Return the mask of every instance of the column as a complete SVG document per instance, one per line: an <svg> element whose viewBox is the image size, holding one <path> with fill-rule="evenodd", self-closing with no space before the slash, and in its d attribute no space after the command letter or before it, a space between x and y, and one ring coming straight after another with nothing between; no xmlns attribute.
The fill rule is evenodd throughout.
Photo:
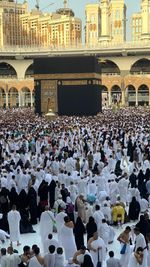
<svg viewBox="0 0 150 267"><path fill-rule="evenodd" d="M6 92L6 108L8 108L8 92Z"/></svg>
<svg viewBox="0 0 150 267"><path fill-rule="evenodd" d="M149 91L149 107L150 105L150 89Z"/></svg>
<svg viewBox="0 0 150 267"><path fill-rule="evenodd" d="M125 104L125 90L122 90L122 105L124 108Z"/></svg>
<svg viewBox="0 0 150 267"><path fill-rule="evenodd" d="M136 88L136 106L138 106L138 90Z"/></svg>
<svg viewBox="0 0 150 267"><path fill-rule="evenodd" d="M33 95L32 91L30 91L31 97L31 107L33 107Z"/></svg>
<svg viewBox="0 0 150 267"><path fill-rule="evenodd" d="M109 90L108 93L108 101L109 107L111 107L112 103L111 90Z"/></svg>
<svg viewBox="0 0 150 267"><path fill-rule="evenodd" d="M19 91L19 107L21 107L21 91Z"/></svg>
<svg viewBox="0 0 150 267"><path fill-rule="evenodd" d="M22 105L24 108L25 104L25 92L22 92Z"/></svg>

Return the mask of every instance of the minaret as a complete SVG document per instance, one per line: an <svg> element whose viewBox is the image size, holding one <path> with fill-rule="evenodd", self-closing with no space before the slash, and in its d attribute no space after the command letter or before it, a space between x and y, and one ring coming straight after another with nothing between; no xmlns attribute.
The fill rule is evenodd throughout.
<svg viewBox="0 0 150 267"><path fill-rule="evenodd" d="M111 13L111 31L112 41L116 43L124 43L122 42L126 41L126 9L125 0L111 0L111 9L110 7Z"/></svg>
<svg viewBox="0 0 150 267"><path fill-rule="evenodd" d="M67 9L68 7L68 0L64 0L64 9Z"/></svg>
<svg viewBox="0 0 150 267"><path fill-rule="evenodd" d="M141 38L142 40L146 40L150 39L150 32L149 28L150 18L150 1L148 0L142 0L141 5L141 11L142 25L142 29Z"/></svg>
<svg viewBox="0 0 150 267"><path fill-rule="evenodd" d="M28 0L24 0L24 3L23 3L26 8L26 12L28 12L29 5Z"/></svg>
<svg viewBox="0 0 150 267"><path fill-rule="evenodd" d="M110 3L109 5L110 1L108 0L101 0L100 4L101 14L101 34L100 41L110 41L110 24L109 15Z"/></svg>
<svg viewBox="0 0 150 267"><path fill-rule="evenodd" d="M91 46L96 46L98 44L100 36L101 31L100 27L101 23L100 18L101 20L100 7L99 3L94 3L96 4L87 4L86 7L85 12L86 18L85 35L85 39L86 45Z"/></svg>

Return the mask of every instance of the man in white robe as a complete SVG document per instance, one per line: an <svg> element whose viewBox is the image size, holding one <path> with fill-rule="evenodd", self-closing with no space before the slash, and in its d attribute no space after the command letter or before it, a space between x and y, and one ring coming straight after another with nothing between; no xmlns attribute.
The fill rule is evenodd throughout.
<svg viewBox="0 0 150 267"><path fill-rule="evenodd" d="M64 267L65 261L64 255L62 247L58 247L56 251L58 252L55 254L55 263L54 267Z"/></svg>
<svg viewBox="0 0 150 267"><path fill-rule="evenodd" d="M95 267L97 266L98 258L99 256L99 261L101 262L101 266L103 267L103 263L106 257L106 247L104 242L102 238L99 237L97 232L95 233L94 233L92 238L89 239L88 244L88 249L90 250L90 254L91 254L93 260L94 266Z"/></svg>
<svg viewBox="0 0 150 267"><path fill-rule="evenodd" d="M135 249L136 251L138 247L142 247L144 249L146 246L145 238L143 234L141 234L139 228L134 228L134 233L136 237L135 238Z"/></svg>
<svg viewBox="0 0 150 267"><path fill-rule="evenodd" d="M140 246L136 251L137 252L133 252L130 257L129 260L129 262L128 267L148 267L146 261L144 261L144 257L143 250Z"/></svg>
<svg viewBox="0 0 150 267"><path fill-rule="evenodd" d="M119 190L118 185L116 181L112 180L113 181L109 184L110 194L109 194L111 201L112 204L115 204L117 200L117 195L119 194Z"/></svg>
<svg viewBox="0 0 150 267"><path fill-rule="evenodd" d="M86 199L87 193L87 186L88 182L87 178L81 177L81 178L78 183L78 189L79 195L82 194L83 194Z"/></svg>
<svg viewBox="0 0 150 267"><path fill-rule="evenodd" d="M0 241L2 241L2 243L6 242L6 238L10 238L10 235L6 232L0 229Z"/></svg>
<svg viewBox="0 0 150 267"><path fill-rule="evenodd" d="M21 218L20 213L16 210L16 206L14 205L13 204L12 209L9 213L8 211L8 220L10 235L11 246L12 246L12 242L17 241L17 246L21 245L20 244L19 242L20 238L20 222Z"/></svg>
<svg viewBox="0 0 150 267"><path fill-rule="evenodd" d="M79 265L83 264L84 260L84 256L87 255L91 256L89 252L83 244L80 249L81 250L77 250L75 254L73 256L73 260L72 258L73 263Z"/></svg>
<svg viewBox="0 0 150 267"><path fill-rule="evenodd" d="M134 228L134 234L136 235L135 242L135 246L134 250L136 251L139 247L143 249L143 255L144 255L143 259L143 263L144 265L141 266L147 267L145 265L145 262L147 262L147 251L146 247L147 247L144 235L139 232L141 231L137 228Z"/></svg>
<svg viewBox="0 0 150 267"><path fill-rule="evenodd" d="M100 206L98 205L95 206L95 211L93 215L93 217L97 225L97 230L99 235L100 233L100 228L102 223L102 219L104 219L104 216L100 209Z"/></svg>
<svg viewBox="0 0 150 267"><path fill-rule="evenodd" d="M114 172L116 164L116 159L113 158L111 154L108 160L108 167L110 172Z"/></svg>
<svg viewBox="0 0 150 267"><path fill-rule="evenodd" d="M102 219L102 223L99 230L100 230L100 236L104 241L107 248L109 241L110 229L108 224L107 224L105 219Z"/></svg>
<svg viewBox="0 0 150 267"><path fill-rule="evenodd" d="M124 177L125 178L123 178L118 182L119 194L121 198L121 201L126 203L127 201L128 190L129 180L128 179Z"/></svg>
<svg viewBox="0 0 150 267"><path fill-rule="evenodd" d="M73 181L71 181L70 183L70 187L69 185L68 189L70 193L70 197L73 203L75 203L75 201L77 197L78 193L78 189L76 185L75 185Z"/></svg>
<svg viewBox="0 0 150 267"><path fill-rule="evenodd" d="M44 252L45 254L49 252L49 246L53 245L54 247L55 245L56 250L58 248L60 244L59 243L53 236L54 235L50 234L49 233L48 238L46 238L43 245L44 249Z"/></svg>
<svg viewBox="0 0 150 267"><path fill-rule="evenodd" d="M65 163L67 174L69 171L72 175L73 170L74 172L75 166L75 162L73 158L72 157L68 157Z"/></svg>
<svg viewBox="0 0 150 267"><path fill-rule="evenodd" d="M10 246L10 247L7 248L7 252L9 256L8 255L9 265L11 267L16 267L19 266L17 265L21 263L21 259L19 254L18 253L14 253L13 249L14 248Z"/></svg>
<svg viewBox="0 0 150 267"><path fill-rule="evenodd" d="M102 212L106 220L106 221L111 222L112 221L112 217L111 212L112 212L110 206L106 203L105 202L101 209Z"/></svg>
<svg viewBox="0 0 150 267"><path fill-rule="evenodd" d="M49 252L44 255L44 266L47 267L54 267L55 263L55 246L54 245L50 245L49 248Z"/></svg>
<svg viewBox="0 0 150 267"><path fill-rule="evenodd" d="M149 206L149 202L145 199L143 198L139 201L141 210L142 214L143 213L147 211L148 211Z"/></svg>
<svg viewBox="0 0 150 267"><path fill-rule="evenodd" d="M55 218L56 222L57 231L58 241L61 246L61 230L64 224L64 219L67 215L64 211L64 209L62 208L60 208L61 210L56 216Z"/></svg>
<svg viewBox="0 0 150 267"><path fill-rule="evenodd" d="M6 250L7 249L3 248L1 250L1 258L0 263L1 267L9 267L9 259L7 254L6 256Z"/></svg>
<svg viewBox="0 0 150 267"><path fill-rule="evenodd" d="M66 204L62 199L62 195L60 194L59 193L58 198L55 202L54 205L53 209L54 207L56 214L58 211L58 207L60 207L64 209L66 208Z"/></svg>
<svg viewBox="0 0 150 267"><path fill-rule="evenodd" d="M97 187L95 181L96 180L92 180L92 182L88 184L88 194L91 195L96 195L97 191Z"/></svg>
<svg viewBox="0 0 150 267"><path fill-rule="evenodd" d="M52 235L53 229L53 224L55 223L54 214L50 211L48 205L47 207L46 205L45 210L46 211L42 212L40 220L40 230L41 240L44 245L45 238L46 239L51 232Z"/></svg>
<svg viewBox="0 0 150 267"><path fill-rule="evenodd" d="M114 257L114 253L115 252L111 251L109 253L110 258L107 260L107 267L122 267L120 262L119 259L115 258Z"/></svg>

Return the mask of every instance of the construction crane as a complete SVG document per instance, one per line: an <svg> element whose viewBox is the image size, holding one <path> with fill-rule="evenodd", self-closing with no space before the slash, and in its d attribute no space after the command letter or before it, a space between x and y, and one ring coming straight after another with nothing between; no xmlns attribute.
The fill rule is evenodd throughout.
<svg viewBox="0 0 150 267"><path fill-rule="evenodd" d="M40 10L42 11L55 4L56 3L51 3L49 4L45 7Z"/></svg>
<svg viewBox="0 0 150 267"><path fill-rule="evenodd" d="M37 10L40 10L40 2L39 0L36 0L36 5L35 6ZM56 3L51 3L49 4L45 7L41 9L41 11L42 11L49 7L50 6L55 4Z"/></svg>
<svg viewBox="0 0 150 267"><path fill-rule="evenodd" d="M36 0L36 5L35 6L38 11L40 7L39 4L39 0Z"/></svg>

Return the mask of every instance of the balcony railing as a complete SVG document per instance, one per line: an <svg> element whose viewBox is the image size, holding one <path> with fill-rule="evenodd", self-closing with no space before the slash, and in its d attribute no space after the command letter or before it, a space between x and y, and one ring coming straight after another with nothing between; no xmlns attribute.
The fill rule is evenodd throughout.
<svg viewBox="0 0 150 267"><path fill-rule="evenodd" d="M140 41L136 42L132 42L114 43L116 42L108 43L101 43L91 44L85 45L87 44L82 44L67 46L46 46L48 47L42 46L10 46L0 47L0 52L18 52L30 52L35 53L39 52L60 51L70 51L74 50L76 51L80 50L84 50L103 49L118 49L122 50L138 48L139 49L150 48L150 41Z"/></svg>

